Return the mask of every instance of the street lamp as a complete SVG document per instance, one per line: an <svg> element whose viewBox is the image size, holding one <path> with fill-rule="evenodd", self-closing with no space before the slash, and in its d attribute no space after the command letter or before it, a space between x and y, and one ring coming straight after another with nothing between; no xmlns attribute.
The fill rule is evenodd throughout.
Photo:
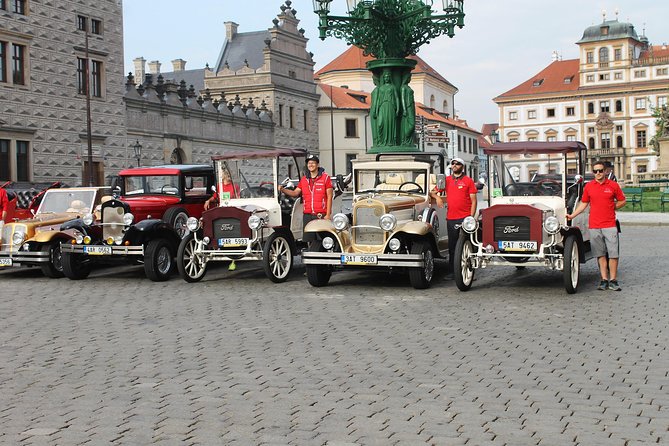
<svg viewBox="0 0 669 446"><path fill-rule="evenodd" d="M142 145L140 144L138 140L137 140L135 144L131 147L133 148L135 157L137 161L137 167L141 166L140 165L142 149Z"/></svg>
<svg viewBox="0 0 669 446"><path fill-rule="evenodd" d="M415 122L415 107L413 90L409 86L412 71L416 65L416 60L408 58L418 52L421 46L443 34L454 37L456 27L464 27L464 0L442 0L443 14L432 10L434 0L346 0L348 16L330 15L332 0L313 0L314 11L319 17L319 37L323 40L328 36L339 38L362 49L365 55L371 55L376 59L367 62L367 69L371 71L376 87L372 93L372 101L370 111L373 145L369 152L419 151L414 142Z"/></svg>

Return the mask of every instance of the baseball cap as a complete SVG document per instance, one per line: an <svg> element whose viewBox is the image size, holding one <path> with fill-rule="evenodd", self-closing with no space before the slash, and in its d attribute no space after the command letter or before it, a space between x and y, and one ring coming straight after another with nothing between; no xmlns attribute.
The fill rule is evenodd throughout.
<svg viewBox="0 0 669 446"><path fill-rule="evenodd" d="M320 162L318 156L314 154L310 154L308 155L307 155L306 159L307 163L309 161L314 161L318 163Z"/></svg>
<svg viewBox="0 0 669 446"><path fill-rule="evenodd" d="M464 165L465 163L463 159L458 157L456 157L451 160L451 165L454 162L460 163L460 164Z"/></svg>

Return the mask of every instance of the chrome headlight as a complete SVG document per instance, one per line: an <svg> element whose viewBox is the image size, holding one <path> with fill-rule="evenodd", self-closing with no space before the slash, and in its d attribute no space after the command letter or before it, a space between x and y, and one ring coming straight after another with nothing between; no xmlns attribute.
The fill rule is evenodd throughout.
<svg viewBox="0 0 669 446"><path fill-rule="evenodd" d="M346 229L348 226L349 222L348 218L345 214L341 213L336 213L338 214L335 214L332 220L334 228L339 231Z"/></svg>
<svg viewBox="0 0 669 446"><path fill-rule="evenodd" d="M18 245L22 243L25 239L25 232L20 231L16 231L12 236L12 241L14 245Z"/></svg>
<svg viewBox="0 0 669 446"><path fill-rule="evenodd" d="M399 239L395 238L391 238L388 243L388 247L393 251L397 251L400 249L401 245L401 243Z"/></svg>
<svg viewBox="0 0 669 446"><path fill-rule="evenodd" d="M116 238L115 236L114 243L117 245L121 245L123 241L123 236L117 236Z"/></svg>
<svg viewBox="0 0 669 446"><path fill-rule="evenodd" d="M549 216L544 222L544 229L550 234L556 234L560 229L560 224L558 219L554 216Z"/></svg>
<svg viewBox="0 0 669 446"><path fill-rule="evenodd" d="M248 225L252 230L256 230L261 227L262 223L262 218L257 215L253 214L255 215L251 215L248 219Z"/></svg>
<svg viewBox="0 0 669 446"><path fill-rule="evenodd" d="M128 226L132 224L134 220L134 215L131 213L126 213L123 215L123 219L124 225Z"/></svg>
<svg viewBox="0 0 669 446"><path fill-rule="evenodd" d="M395 216L392 214L385 214L380 217L379 224L381 228L385 231L390 231L394 230L397 224L397 220Z"/></svg>
<svg viewBox="0 0 669 446"><path fill-rule="evenodd" d="M83 219L82 218L84 224L88 226L92 225L94 221L94 215L89 213L84 216Z"/></svg>
<svg viewBox="0 0 669 446"><path fill-rule="evenodd" d="M334 246L334 241L331 237L327 237L327 236L323 238L322 243L323 247L328 250L332 249Z"/></svg>
<svg viewBox="0 0 669 446"><path fill-rule="evenodd" d="M188 230L194 233L195 232L199 229L199 221L200 220L195 217L189 217L187 220L186 226Z"/></svg>
<svg viewBox="0 0 669 446"><path fill-rule="evenodd" d="M84 236L82 234L78 233L75 238L76 243L78 244L82 244L84 241Z"/></svg>
<svg viewBox="0 0 669 446"><path fill-rule="evenodd" d="M475 218L468 216L463 221L461 226L465 232L471 233L477 230L478 224Z"/></svg>

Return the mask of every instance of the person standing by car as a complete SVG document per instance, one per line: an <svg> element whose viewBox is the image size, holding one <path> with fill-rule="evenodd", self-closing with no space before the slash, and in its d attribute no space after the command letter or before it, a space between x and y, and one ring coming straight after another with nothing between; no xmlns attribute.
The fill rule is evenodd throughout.
<svg viewBox="0 0 669 446"><path fill-rule="evenodd" d="M8 215L8 210L9 202L7 193L4 187L0 187L0 232L1 232Z"/></svg>
<svg viewBox="0 0 669 446"><path fill-rule="evenodd" d="M608 290L620 291L621 288L617 280L617 272L619 261L619 236L616 221L616 211L626 205L626 198L618 183L607 178L604 161L595 161L593 165L594 181L590 181L585 185L581 202L572 214L566 216L568 220L572 220L590 205L589 226L591 248L598 261L601 279L598 290Z"/></svg>
<svg viewBox="0 0 669 446"><path fill-rule="evenodd" d="M230 172L227 170L223 170L221 177L221 185L220 187L223 200L228 200L231 198L239 198L239 187L233 183ZM204 206L204 211L209 210L212 205L216 205L219 203L220 199L217 189L210 198L205 201ZM235 260L232 260L228 267L229 272L236 270L236 264Z"/></svg>
<svg viewBox="0 0 669 446"><path fill-rule="evenodd" d="M310 221L317 219L331 219L333 195L333 185L330 177L323 168L319 167L319 158L315 155L311 154L306 157L308 171L300 180L296 188L292 190L280 185L278 191L294 198L302 196L303 204L303 227L307 225ZM305 238L307 242L312 241Z"/></svg>
<svg viewBox="0 0 669 446"><path fill-rule="evenodd" d="M604 162L605 174L606 178L612 181L617 182L617 178L613 172L613 165L610 161L606 161Z"/></svg>
<svg viewBox="0 0 669 446"><path fill-rule="evenodd" d="M451 164L451 170L452 174L446 178L445 190L435 190L431 192L431 196L435 199L438 207L444 206L440 193L445 192L446 196L447 210L447 224L449 251L449 263L446 278L453 279L454 263L454 254L455 248L460 232L460 227L464 219L469 216L475 217L477 206L477 188L475 182L468 176L464 174L464 160L457 157L452 159Z"/></svg>

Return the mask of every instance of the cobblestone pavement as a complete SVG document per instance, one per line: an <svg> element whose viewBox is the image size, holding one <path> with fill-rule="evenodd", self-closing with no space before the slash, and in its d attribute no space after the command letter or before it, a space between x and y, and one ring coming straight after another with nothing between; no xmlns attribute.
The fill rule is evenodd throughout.
<svg viewBox="0 0 669 446"><path fill-rule="evenodd" d="M595 291L598 277L594 261L583 266L581 292L572 296L563 292L561 274L537 269L518 271L513 268L481 271L470 293L459 293L452 282L440 282L426 292L411 289L406 277L350 272L334 274L331 286L321 289L310 288L299 269L288 283L275 285L265 279L261 269L246 263L230 274L222 264L198 284L188 284L176 277L165 283L151 283L139 267L96 270L88 281L48 280L35 271L7 271L0 273L0 445L418 445L624 445L669 444L668 263L669 230L659 227L623 228L622 292Z"/></svg>

